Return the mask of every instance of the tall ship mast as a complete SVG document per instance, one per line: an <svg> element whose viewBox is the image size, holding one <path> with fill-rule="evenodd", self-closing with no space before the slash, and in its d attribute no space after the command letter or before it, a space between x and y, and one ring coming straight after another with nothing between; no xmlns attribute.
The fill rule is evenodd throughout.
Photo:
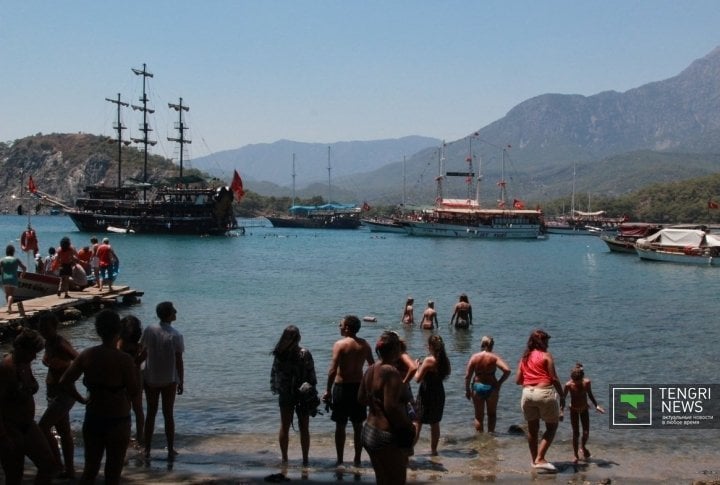
<svg viewBox="0 0 720 485"><path fill-rule="evenodd" d="M64 210L82 232L126 232L152 234L177 234L222 235L238 228L232 205L234 198L242 196L242 192L235 192L228 186L210 186L203 178L196 176L185 176L183 172L184 146L191 143L185 132L188 128L183 115L190 110L181 97L178 104L168 103L169 108L177 111L179 121L174 125L179 135L167 139L178 143L180 147L179 166L179 177L163 180L156 180L148 178L148 147L157 143L148 136L151 131L148 115L155 112L148 105L146 90L147 79L153 77L144 63L142 69L132 69L133 73L143 76L142 106L130 105L135 111L142 111L141 138L130 138L135 142L143 145L143 184L130 184L122 180L122 146L128 143L122 139L123 126L120 115L120 108L129 105L123 102L119 93L116 100L106 99L117 105L118 113L114 128L117 132L118 152L118 181L116 187L108 187L102 184L85 187L86 196L77 199L74 208Z"/></svg>

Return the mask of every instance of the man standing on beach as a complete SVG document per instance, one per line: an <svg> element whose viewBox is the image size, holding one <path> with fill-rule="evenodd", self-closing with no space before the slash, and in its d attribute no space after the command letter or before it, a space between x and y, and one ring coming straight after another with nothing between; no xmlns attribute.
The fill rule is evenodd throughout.
<svg viewBox="0 0 720 485"><path fill-rule="evenodd" d="M361 440L362 430L362 425L367 416L367 407L358 401L358 393L363 374L363 368L366 361L371 366L374 362L371 348L367 341L356 336L362 326L359 318L353 315L347 315L341 321L339 325L341 337L333 346L332 357L328 374L327 385L323 398L323 402L329 402L332 395L332 410L331 419L336 422L335 441L338 466L343 463L347 421L350 420L353 426L355 451L353 464L359 467L361 460L362 444Z"/></svg>
<svg viewBox="0 0 720 485"><path fill-rule="evenodd" d="M151 444L159 402L162 397L162 411L164 419L167 444L168 460L173 460L177 453L174 447L175 428L174 417L174 409L175 395L183 394L184 366L183 360L184 344L183 336L171 325L176 319L177 312L172 302L167 301L157 304L156 313L160 321L158 325L149 326L145 328L140 339L140 343L147 353L142 376L146 395L147 409L145 427L145 457L150 459Z"/></svg>

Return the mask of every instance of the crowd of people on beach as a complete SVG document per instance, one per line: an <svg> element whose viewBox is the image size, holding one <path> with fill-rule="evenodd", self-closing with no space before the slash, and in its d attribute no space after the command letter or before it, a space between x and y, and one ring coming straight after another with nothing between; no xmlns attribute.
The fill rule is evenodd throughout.
<svg viewBox="0 0 720 485"><path fill-rule="evenodd" d="M419 360L409 357L405 343L395 331L384 331L378 338L373 349L367 341L358 336L362 323L356 315L346 315L339 323L340 339L334 343L322 399L315 399L318 380L311 351L300 346L300 330L294 324L286 327L272 353L271 391L278 396L281 418L279 441L283 464L288 462L289 429L294 417L298 418L303 465L308 465L310 442L309 418L316 415L320 401L325 403L335 424L336 465L343 465L348 420L352 426L354 450L353 465L360 466L362 449L368 453L378 484L405 484L407 467L424 424L430 426L430 455L438 455L441 422L445 404L445 390L443 382L452 372L442 337L435 331L437 319L432 300L425 311L421 327L431 331L427 338L427 355ZM555 473L558 469L545 458L564 413L568 396L573 440L574 463L589 459L590 453L586 446L589 436L589 400L597 412L603 413L592 392L591 381L585 376L582 364L577 363L570 373L571 377L563 386L557 374L553 357L548 349L550 337L544 330L538 329L531 333L515 374L515 382L522 387L521 407L527 426L525 430L533 469L541 473ZM479 351L470 357L465 370L465 397L472 402L474 410L474 427L479 432L495 432L500 389L513 372L507 362L493 351L494 339L490 336L482 336ZM462 294L454 309L452 323L458 328L466 328L472 323L472 311L467 296ZM401 324L413 325L413 299L408 297L401 316ZM416 398L411 389L412 380L418 385ZM541 434L541 421L545 428Z"/></svg>
<svg viewBox="0 0 720 485"><path fill-rule="evenodd" d="M37 330L22 329L0 367L0 458L7 484L21 483L25 455L37 466L36 483L50 483L53 478L75 478L74 447L68 414L76 402L85 405L83 436L85 462L80 483L93 483L105 457L105 482L118 484L131 440L132 413L135 417L135 445L150 459L157 411L162 408L169 461L175 458L174 402L184 389L183 336L172 326L177 313L172 302L162 302L155 307L159 324L143 328L140 320L131 315L122 318L113 310L103 310L95 317L95 328L103 343L79 352L57 332L59 321L52 312L39 314ZM415 359L409 355L405 341L394 331L383 331L373 346L359 335L362 320L350 314L339 320L339 339L334 343L326 378L318 380L312 353L301 345L300 329L294 325L286 326L273 350L269 389L277 395L280 412L279 444L282 462L287 464L291 425L297 416L303 467L309 464L311 438L310 421L324 402L335 427L336 466L344 465L348 421L352 427L353 466L360 467L363 448L368 453L378 484L405 484L409 460L426 424L430 430L430 455L438 456L446 393L444 383L452 369L439 328L434 301L429 300L418 327L427 330L427 356ZM522 387L521 407L527 426L525 430L533 469L549 474L557 470L546 458L569 396L574 462L589 459L589 400L598 412L605 412L598 404L580 362L571 370L571 378L562 386L549 347L550 336L540 328L531 333L515 374L515 382ZM479 432L495 433L500 390L513 372L507 362L494 352L494 338L483 335L479 349L466 364L464 394L474 408L474 427ZM99 282L111 277L99 262L117 259L107 239L76 252L65 236L50 267L60 268L60 276L68 276L67 265L86 262L99 272ZM48 368L46 380L48 407L38 422L34 421L36 382L29 365L44 348L42 363ZM472 325L472 306L463 292L454 307L450 324L461 331ZM6 286L6 276L23 268L11 244L0 262L9 306L12 302L12 285ZM413 298L407 298L401 317L401 325L414 326ZM74 384L81 376L88 396L80 395ZM68 288L62 280L57 295ZM413 380L418 387L415 395L412 389Z"/></svg>
<svg viewBox="0 0 720 485"><path fill-rule="evenodd" d="M155 306L159 323L143 328L139 319L131 315L121 318L115 310L104 309L95 316L95 329L102 343L79 352L58 332L59 320L53 312L45 311L38 316L37 330L22 327L13 341L12 351L0 361L0 459L6 484L22 484L25 456L37 467L36 484L52 483L53 479L74 479L76 475L74 460L74 445L68 414L76 402L86 406L82 432L84 448L84 465L79 484L93 484L105 459L104 474L105 483L118 485L131 439L131 412L135 414L136 432L134 446L144 449L144 457L150 460L156 416L160 405L163 413L168 460L172 461L177 454L175 448L174 405L176 396L183 393L184 371L183 359L184 345L183 335L173 327L177 312L172 302L164 301ZM44 348L42 362L47 368L46 384L48 405L40 420L36 423L34 395L40 387L30 366ZM81 378L88 395L82 396L74 385ZM141 400L144 392L146 400L146 411Z"/></svg>

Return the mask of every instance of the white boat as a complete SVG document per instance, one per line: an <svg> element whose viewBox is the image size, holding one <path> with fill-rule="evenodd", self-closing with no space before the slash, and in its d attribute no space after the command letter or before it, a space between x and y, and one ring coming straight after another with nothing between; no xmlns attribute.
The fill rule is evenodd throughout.
<svg viewBox="0 0 720 485"><path fill-rule="evenodd" d="M113 226L107 226L107 232L124 234L129 233L134 233L136 232L132 229L125 228Z"/></svg>
<svg viewBox="0 0 720 485"><path fill-rule="evenodd" d="M479 239L538 239L543 233L543 214L539 209L533 210L525 209L523 201L515 199L510 206L506 200L504 173L505 148L502 148L503 175L497 184L501 190L498 208L482 208L479 201L480 185L482 177L478 176L476 180L475 199L470 198L471 183L475 177L472 164L472 147L466 160L468 167L467 172L448 172L437 177L438 195L435 208L424 213L419 220L401 222L408 234L414 236L447 237ZM442 197L442 183L445 177L451 176L464 177L468 184L468 197L464 199L450 199ZM440 156L441 174L444 157ZM468 139L472 142L472 136Z"/></svg>
<svg viewBox="0 0 720 485"><path fill-rule="evenodd" d="M57 275L41 274L30 272L19 273L18 280L18 286L15 291L15 296L20 299L30 299L55 294L58 290L60 279Z"/></svg>
<svg viewBox="0 0 720 485"><path fill-rule="evenodd" d="M646 260L702 265L720 265L720 237L699 229L689 229L665 228L648 237L636 240L635 249L640 258Z"/></svg>
<svg viewBox="0 0 720 485"><path fill-rule="evenodd" d="M406 234L406 231L402 224L399 220L391 218L370 218L368 219L361 219L362 225L368 227L371 232L396 233Z"/></svg>

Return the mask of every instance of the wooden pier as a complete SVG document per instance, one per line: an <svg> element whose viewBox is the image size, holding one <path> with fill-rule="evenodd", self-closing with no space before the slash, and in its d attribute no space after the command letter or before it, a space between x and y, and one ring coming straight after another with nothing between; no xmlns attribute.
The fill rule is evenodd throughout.
<svg viewBox="0 0 720 485"><path fill-rule="evenodd" d="M65 298L63 294L59 297L55 294L23 300L25 316L21 316L14 302L12 309L12 313L8 314L6 301L0 308L0 341L4 341L9 336L14 335L14 330L19 326L34 326L38 314L43 311L50 311L59 315L61 321L69 320L63 316L72 311L79 316L88 316L106 306L112 306L120 303L128 305L139 303L139 297L143 296L144 292L125 286L115 285L112 291L106 289L100 290L93 286L86 288L82 291L68 291L69 297Z"/></svg>

